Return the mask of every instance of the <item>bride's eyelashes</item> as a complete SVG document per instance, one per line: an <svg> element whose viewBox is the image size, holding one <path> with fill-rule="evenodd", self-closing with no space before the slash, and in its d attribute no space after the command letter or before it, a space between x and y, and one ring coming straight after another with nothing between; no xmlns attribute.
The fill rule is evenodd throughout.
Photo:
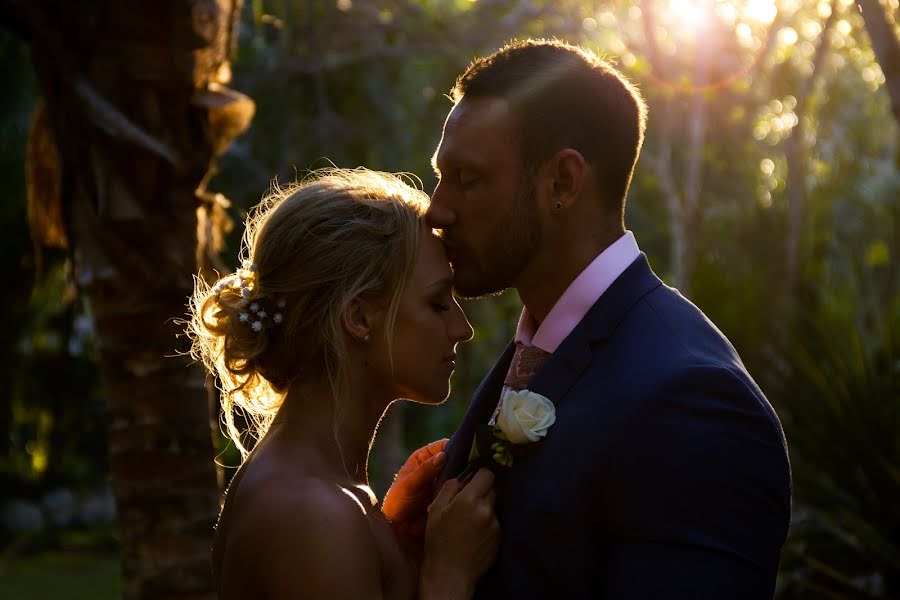
<svg viewBox="0 0 900 600"><path fill-rule="evenodd" d="M431 305L435 312L440 313L448 312L451 307L450 303L446 302L438 301L432 301Z"/></svg>
<svg viewBox="0 0 900 600"><path fill-rule="evenodd" d="M453 301L453 297L447 293L447 289L444 292L437 296L432 298L429 303L434 311L438 313L444 313L451 310Z"/></svg>

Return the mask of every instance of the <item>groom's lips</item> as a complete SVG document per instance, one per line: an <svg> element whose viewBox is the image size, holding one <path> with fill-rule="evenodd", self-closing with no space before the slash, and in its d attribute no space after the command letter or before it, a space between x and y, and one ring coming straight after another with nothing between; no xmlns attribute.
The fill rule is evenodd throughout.
<svg viewBox="0 0 900 600"><path fill-rule="evenodd" d="M458 247L456 243L449 241L445 238L444 241L445 249L448 259L451 264L455 264L459 254Z"/></svg>
<svg viewBox="0 0 900 600"><path fill-rule="evenodd" d="M443 241L447 258L454 272L456 272L460 267L465 265L467 254L465 244L449 235L444 231Z"/></svg>

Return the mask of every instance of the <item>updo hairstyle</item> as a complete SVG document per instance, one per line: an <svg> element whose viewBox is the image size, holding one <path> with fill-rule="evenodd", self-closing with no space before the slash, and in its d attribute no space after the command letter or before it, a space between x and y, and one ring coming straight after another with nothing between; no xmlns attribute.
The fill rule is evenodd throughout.
<svg viewBox="0 0 900 600"><path fill-rule="evenodd" d="M246 433L258 440L265 433L294 380L326 378L330 385L338 413L341 386L345 380L348 351L341 315L350 302L358 297L382 304L387 310L384 334L389 348L400 298L412 270L420 241L429 197L397 176L359 168L354 170L331 169L314 173L303 182L281 190L277 185L248 216L241 254L243 268L210 286L197 277L188 329L192 342L191 354L217 376L222 393L222 419L228 435L246 458L247 452L234 416L241 413L249 427Z"/></svg>

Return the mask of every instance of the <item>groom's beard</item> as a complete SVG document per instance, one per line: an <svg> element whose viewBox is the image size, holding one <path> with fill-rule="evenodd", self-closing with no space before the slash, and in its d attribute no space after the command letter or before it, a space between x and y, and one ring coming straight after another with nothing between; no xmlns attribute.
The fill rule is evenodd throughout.
<svg viewBox="0 0 900 600"><path fill-rule="evenodd" d="M530 176L524 175L519 189L518 200L511 210L499 222L477 257L473 257L470 248L459 248L466 255L461 262L456 255L451 260L455 271L454 284L457 293L466 298L475 298L501 292L511 287L532 260L542 239L542 231L537 209L536 191Z"/></svg>

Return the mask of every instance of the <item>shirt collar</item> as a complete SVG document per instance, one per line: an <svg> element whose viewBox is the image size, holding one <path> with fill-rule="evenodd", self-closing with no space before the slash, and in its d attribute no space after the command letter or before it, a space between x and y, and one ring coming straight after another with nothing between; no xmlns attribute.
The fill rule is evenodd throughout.
<svg viewBox="0 0 900 600"><path fill-rule="evenodd" d="M534 346L552 354L584 317L588 311L611 285L641 253L632 231L627 231L624 235L598 255L571 283L554 305L542 323L537 324L525 306L521 313L515 337L515 343Z"/></svg>

